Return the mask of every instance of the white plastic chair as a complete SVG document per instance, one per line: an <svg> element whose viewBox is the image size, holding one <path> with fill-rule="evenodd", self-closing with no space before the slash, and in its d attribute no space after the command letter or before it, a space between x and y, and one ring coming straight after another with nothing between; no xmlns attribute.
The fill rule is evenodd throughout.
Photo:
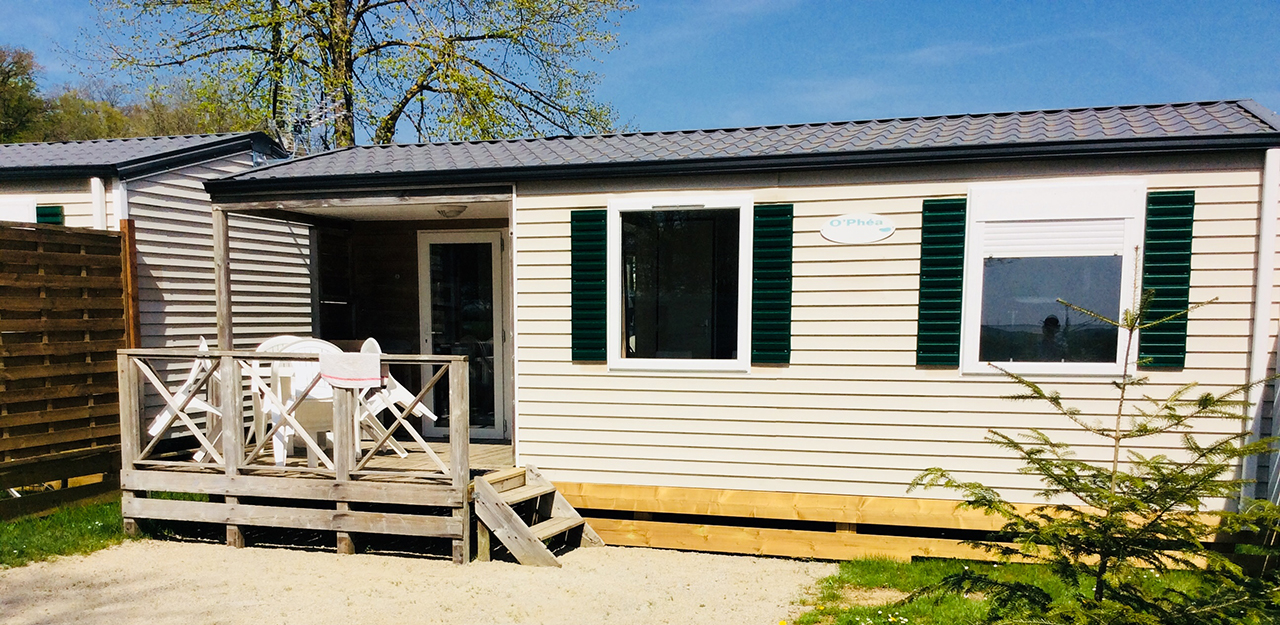
<svg viewBox="0 0 1280 625"><path fill-rule="evenodd" d="M251 391L254 419L253 431L255 436L255 441L261 441L266 435L269 423L274 426L282 417L281 409L267 402L264 394L269 391L273 392L283 401L287 403L292 396L292 374L290 369L278 362L254 360L250 365L257 377L251 377ZM291 335L281 335L266 339L254 350L259 353L277 353L289 351L288 346L301 340L302 337ZM273 447L274 459L277 465L283 465L287 454L286 440L291 440L293 429L285 425L276 435Z"/></svg>
<svg viewBox="0 0 1280 625"><path fill-rule="evenodd" d="M322 380L313 386L304 398L300 396L320 371L318 362L302 361L278 362L275 366L281 383L279 395L288 404L294 401L299 401L298 407L293 414L300 427L315 441L322 441L321 434L332 430L333 414L333 388ZM300 338L280 346L279 352L288 353L341 353L341 349L329 342L312 338ZM283 465L288 451L294 445L292 429L286 427L277 432L273 447L277 465ZM308 466L314 467L317 459L313 451L308 447ZM273 413L273 425L281 416ZM289 433L283 434L287 428Z"/></svg>
<svg viewBox="0 0 1280 625"><path fill-rule="evenodd" d="M167 403L163 411L157 415L149 425L147 431L150 436L154 437L162 434L165 426L176 411L176 407L187 401L185 412L196 412L203 411L214 416L222 416L219 410L201 398L191 396L199 391L194 387L212 367L212 359L197 358L193 363L187 377L173 393L173 402ZM207 342L202 336L199 341L198 351L209 352Z"/></svg>
<svg viewBox="0 0 1280 625"><path fill-rule="evenodd" d="M274 462L283 467L299 433L310 440L307 445L308 466L315 466L318 457L312 443L318 448L320 444L319 434L332 428L332 388L322 381L310 385L319 372L318 364L313 362L272 361L263 359L253 361L251 380L254 410L254 431L259 448L268 431L272 432ZM325 341L282 334L265 341L255 349L260 353L312 353L341 352L339 348ZM287 406L295 404L291 422L304 431L298 432L289 424L280 424Z"/></svg>
<svg viewBox="0 0 1280 625"><path fill-rule="evenodd" d="M415 400L415 395L409 391L384 369L383 376L383 387L379 389L371 389L366 395L365 402L374 413L381 412L393 404L405 409ZM369 338L363 343L360 351L364 353L383 354L379 344L374 338ZM413 414L422 418L427 418L434 421L438 418L425 404L419 403L414 407Z"/></svg>
<svg viewBox="0 0 1280 625"><path fill-rule="evenodd" d="M386 430L376 416L384 411L390 412L395 420L405 429L420 447L427 454L442 473L448 473L449 469L439 456L435 453L412 425L404 420L405 415L402 409L407 409L414 401L416 397L404 387L384 368L382 375L383 387L370 389L363 394L359 402L360 422L379 440L385 437ZM413 406L412 414L434 421L438 418L426 405L419 403ZM374 338L369 338L362 344L361 353L376 354L383 354L378 342ZM402 458L407 456L407 452L394 438L386 437L388 442Z"/></svg>
<svg viewBox="0 0 1280 625"><path fill-rule="evenodd" d="M182 413L203 412L209 417L221 417L221 412L206 401L194 395L200 391L197 387L210 371L213 367L213 359L198 358L193 361L187 377L166 400L166 406L153 420L148 427L147 432L153 439L163 434L178 416L178 409L185 403ZM160 389L163 383L150 369L142 371L162 393L168 392ZM194 453L193 458L196 462L202 462L207 456L207 452L203 446ZM221 434L220 430L215 432L207 439L211 448L217 445ZM207 342L204 337L200 337L197 350L203 352L209 351ZM216 370L209 378L219 379ZM187 418L188 427L195 428Z"/></svg>

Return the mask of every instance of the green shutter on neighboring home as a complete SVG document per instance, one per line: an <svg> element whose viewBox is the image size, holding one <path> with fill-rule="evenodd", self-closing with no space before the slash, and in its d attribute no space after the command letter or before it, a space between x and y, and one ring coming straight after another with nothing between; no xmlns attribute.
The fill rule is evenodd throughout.
<svg viewBox="0 0 1280 625"><path fill-rule="evenodd" d="M958 367L960 358L962 295L966 215L966 198L925 200L923 204L920 282L917 339L917 366Z"/></svg>
<svg viewBox="0 0 1280 625"><path fill-rule="evenodd" d="M770 364L786 364L790 363L791 343L793 229L793 205L788 205L754 206L753 271L751 353L753 363Z"/></svg>
<svg viewBox="0 0 1280 625"><path fill-rule="evenodd" d="M578 210L571 213L571 328L572 360L577 361L606 361L606 283L607 265L606 210Z"/></svg>
<svg viewBox="0 0 1280 625"><path fill-rule="evenodd" d="M64 211L62 206L36 206L36 223L44 224L64 225Z"/></svg>
<svg viewBox="0 0 1280 625"><path fill-rule="evenodd" d="M1189 305L1192 235L1195 202L1194 191L1149 192L1147 206L1145 242L1143 260L1143 290L1155 290L1154 298L1144 321L1159 319L1184 311ZM1185 365L1187 320L1184 315L1175 319L1139 332L1139 358L1146 361L1143 368L1181 368Z"/></svg>

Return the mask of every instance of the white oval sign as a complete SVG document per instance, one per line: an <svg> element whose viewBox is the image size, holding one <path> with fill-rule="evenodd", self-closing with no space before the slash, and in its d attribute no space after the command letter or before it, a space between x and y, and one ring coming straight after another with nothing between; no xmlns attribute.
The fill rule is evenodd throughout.
<svg viewBox="0 0 1280 625"><path fill-rule="evenodd" d="M829 241L846 244L856 244L876 242L887 238L893 234L896 228L892 220L885 216L873 214L847 214L828 220L821 229L821 235Z"/></svg>

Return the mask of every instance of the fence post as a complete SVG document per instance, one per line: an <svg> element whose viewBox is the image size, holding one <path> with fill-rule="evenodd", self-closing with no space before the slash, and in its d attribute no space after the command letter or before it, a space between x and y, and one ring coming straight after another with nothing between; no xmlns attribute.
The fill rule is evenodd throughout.
<svg viewBox="0 0 1280 625"><path fill-rule="evenodd" d="M131 219L123 219L119 221L122 252L122 264L123 292L126 327L125 332L125 343L127 348L141 348L139 291L138 278L137 248L135 222Z"/></svg>
<svg viewBox="0 0 1280 625"><path fill-rule="evenodd" d="M244 427L243 402L243 382L238 361L229 356L223 356L220 363L221 381L219 405L222 413L222 450L226 476L233 477L238 474L239 466L243 459ZM238 525L226 524L226 541L229 546L241 548L245 545L243 533ZM238 497L227 495L224 502L229 505L238 505Z"/></svg>
<svg viewBox="0 0 1280 625"><path fill-rule="evenodd" d="M350 480L353 456L359 441L354 432L354 413L356 406L355 389L333 387L333 421L332 425L333 445L333 460L335 472L335 478L339 484ZM355 544L348 532L337 531L337 552L343 554L351 554L355 552ZM342 501L336 502L337 517L342 517L349 508L349 504Z"/></svg>
<svg viewBox="0 0 1280 625"><path fill-rule="evenodd" d="M134 536L138 534L137 521L129 516L135 495L128 487L129 475L135 469L133 464L138 458L140 441L141 421L139 402L139 372L132 362L132 357L126 354L117 354L118 401L121 443L121 464L122 500L121 505L124 531L127 535Z"/></svg>
<svg viewBox="0 0 1280 625"><path fill-rule="evenodd" d="M457 564L464 564L468 561L470 553L470 503L468 493L470 478L469 455L469 364L466 357L450 361L448 365L450 438L452 485L462 501L461 507L454 510L453 516L461 524L461 538L454 541L452 550L453 562Z"/></svg>

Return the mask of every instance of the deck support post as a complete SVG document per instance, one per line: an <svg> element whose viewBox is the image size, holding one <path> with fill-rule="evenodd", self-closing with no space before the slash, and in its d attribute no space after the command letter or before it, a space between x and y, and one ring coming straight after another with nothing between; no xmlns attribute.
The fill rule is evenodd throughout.
<svg viewBox="0 0 1280 625"><path fill-rule="evenodd" d="M217 343L219 350L234 351L233 337L229 231L228 214L215 205L212 210L212 233L213 239ZM240 413L239 407L243 402L243 393L238 367L232 358L223 358L220 367L222 383L219 392L219 401L224 416L221 424L223 453L227 476L232 476L236 474L243 443L243 418L237 419L233 416ZM227 524L226 531L228 545L241 548L244 544L243 535L237 525ZM209 438L212 439L219 425L211 414L208 419ZM226 504L237 504L237 497L226 497Z"/></svg>
<svg viewBox="0 0 1280 625"><path fill-rule="evenodd" d="M475 525L476 560L483 562L491 561L491 534L487 527L483 522L477 521Z"/></svg>
<svg viewBox="0 0 1280 625"><path fill-rule="evenodd" d="M215 205L212 211L212 223L216 309L217 344L220 350L233 350L232 305L228 214Z"/></svg>
<svg viewBox="0 0 1280 625"><path fill-rule="evenodd" d="M448 364L449 402L449 434L451 450L450 468L453 488L460 494L463 501L461 507L454 510L453 514L461 529L462 537L454 541L452 551L454 564L465 564L470 556L470 534L471 530L469 490L470 479L469 456L470 427L469 422L469 362L464 358L452 361Z"/></svg>
<svg viewBox="0 0 1280 625"><path fill-rule="evenodd" d="M333 421L332 425L333 441L333 458L336 481L340 484L350 481L350 474L358 441L355 437L355 425L354 412L356 405L355 393L353 389L334 387L333 392ZM336 536L336 549L339 554L355 554L355 545L349 532L337 531ZM336 504L337 516L343 516L349 509L349 504L339 500Z"/></svg>
<svg viewBox="0 0 1280 625"><path fill-rule="evenodd" d="M141 438L141 412L139 398L139 370L133 365L131 356L123 354L117 354L118 400L121 442L121 472L132 471L140 450ZM123 530L127 536L137 536L139 532L137 521L129 516L131 500L136 496L133 492L122 488L122 502Z"/></svg>
<svg viewBox="0 0 1280 625"><path fill-rule="evenodd" d="M215 206L212 211L213 263L215 290L215 311L218 349L227 351L234 350L233 340L229 229L227 213ZM211 442L222 433L221 418L214 414L208 414L206 420L206 430L205 434ZM212 380L208 390L216 397L221 398L221 391L214 391L217 387Z"/></svg>
<svg viewBox="0 0 1280 625"><path fill-rule="evenodd" d="M225 467L225 474L229 477L237 476L244 453L243 448L244 443L243 390L239 362L229 356L223 356L218 369L222 374L219 405L223 414L222 425L222 451ZM226 541L229 546L240 548L245 546L244 536L238 525L228 524L226 528ZM225 503L232 505L238 504L238 497L226 496Z"/></svg>

